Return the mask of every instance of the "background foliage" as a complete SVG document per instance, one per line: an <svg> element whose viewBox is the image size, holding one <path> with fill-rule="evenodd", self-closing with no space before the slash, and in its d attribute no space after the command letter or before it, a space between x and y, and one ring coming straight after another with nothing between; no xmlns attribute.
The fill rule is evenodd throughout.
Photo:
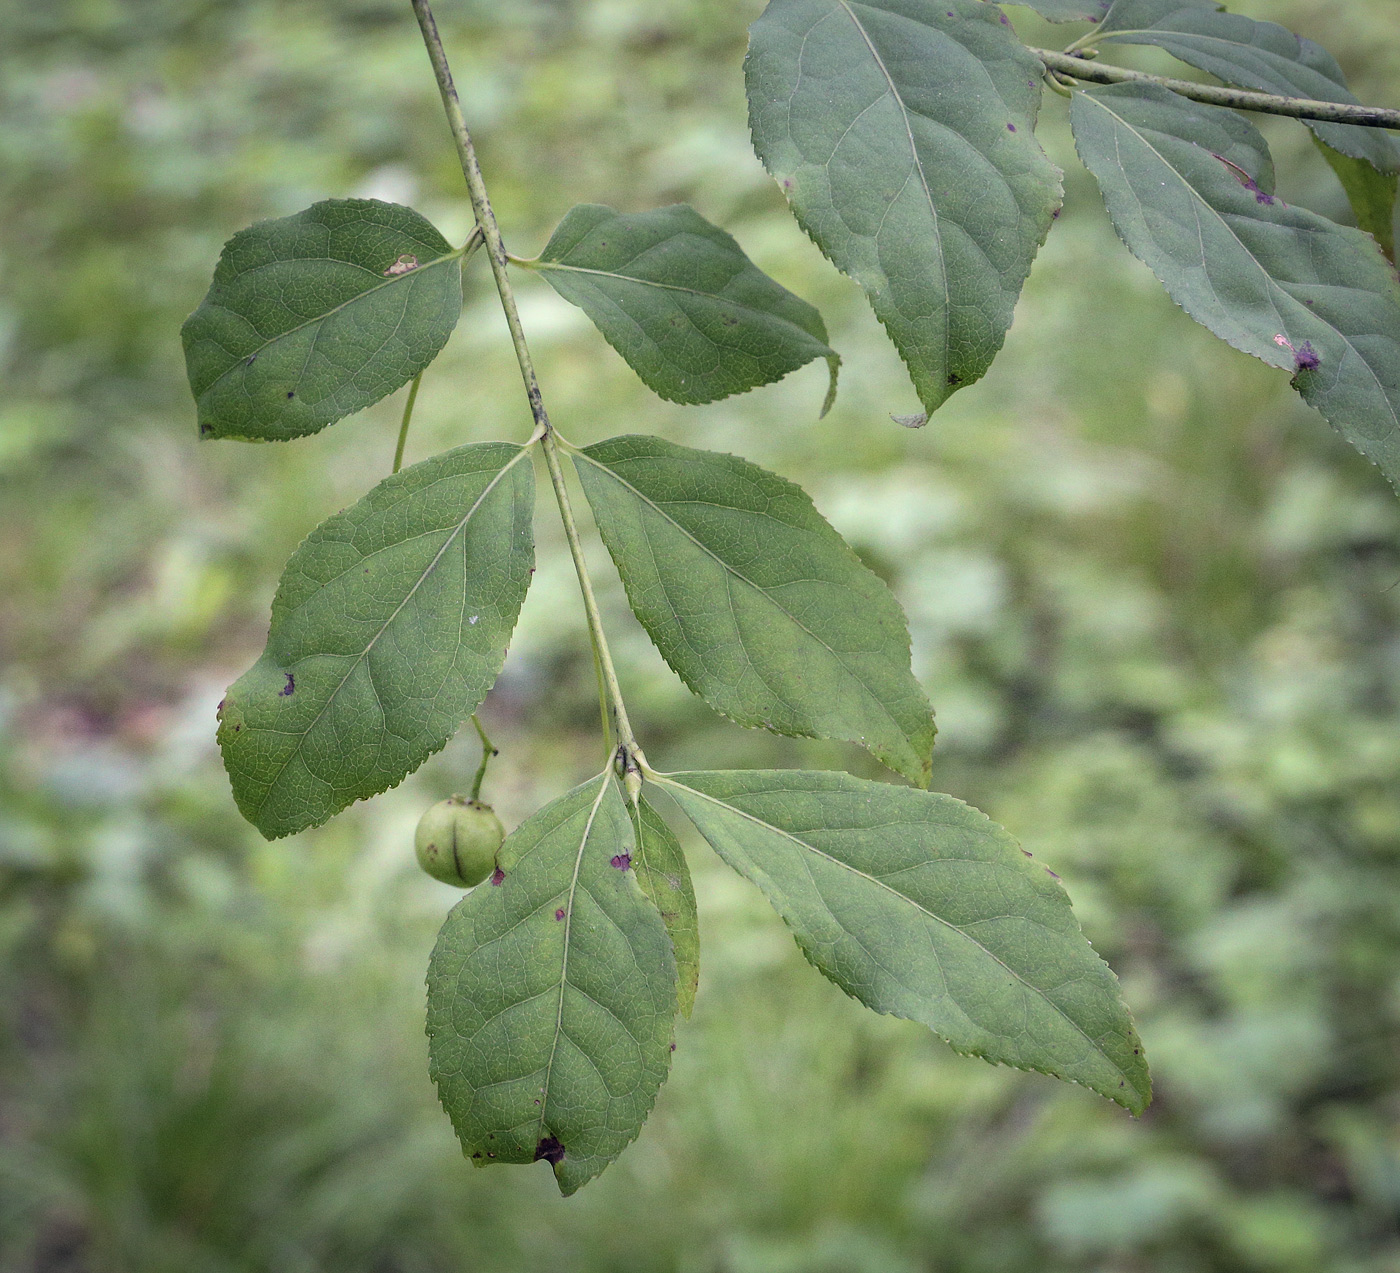
<svg viewBox="0 0 1400 1273"><path fill-rule="evenodd" d="M1068 202L1021 304L1003 358L916 434L888 422L918 406L864 302L797 231L747 145L739 64L757 0L443 0L440 15L509 243L532 255L575 201L635 210L683 199L732 233L759 266L822 309L844 363L842 398L819 425L825 364L710 408L660 403L544 281L522 281L525 315L555 419L579 443L634 430L748 457L800 482L906 605L917 671L940 713L933 785L979 804L1064 877L1091 938L1122 976L1155 1070L1157 1103L1136 1124L1087 1093L955 1056L917 1025L869 1015L811 973L763 900L691 838L707 955L693 1021L680 1028L674 1073L634 1150L577 1199L561 1201L547 1172L474 1172L463 1160L425 1074L421 974L451 894L413 867L411 829L422 806L469 781L476 744L465 735L393 793L299 838L267 845L236 815L213 742L213 705L261 646L278 568L308 530L388 472L398 400L297 445L197 446L177 335L225 238L248 222L349 193L413 202L459 243L471 217L408 6L384 0L65 0L0 6L0 856L0 1267L38 1273L427 1273L458 1268L797 1273L1091 1270L1393 1270L1400 1258L1400 512L1381 478L1293 397L1285 377L1230 351L1176 310L1116 242L1089 177L1072 164L1061 100L1049 97L1043 134L1069 177ZM502 748L490 793L510 826L596 765L594 680L563 545L542 516L540 569L486 722ZM662 768L833 764L880 774L854 747L765 737L718 721L667 672L631 619L597 541L592 546L648 756ZM469 271L464 322L425 381L409 456L529 431L503 323L480 262ZM1363 99L1393 104L1400 54L1391 0L1261 0L1236 7L1325 41ZM1344 220L1342 194L1302 128L1268 120L1286 198ZM1159 53L1135 49L1123 60L1168 71ZM1032 43L1057 36L1013 10Z"/></svg>

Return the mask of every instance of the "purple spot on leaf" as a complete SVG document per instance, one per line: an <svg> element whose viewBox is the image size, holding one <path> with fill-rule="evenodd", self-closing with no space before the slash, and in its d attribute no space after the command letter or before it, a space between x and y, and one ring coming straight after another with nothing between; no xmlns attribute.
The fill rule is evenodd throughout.
<svg viewBox="0 0 1400 1273"><path fill-rule="evenodd" d="M294 675L289 672L284 674L286 678L286 682L284 688L279 691L279 696L285 697L293 695L295 691L295 684Z"/></svg>
<svg viewBox="0 0 1400 1273"><path fill-rule="evenodd" d="M1295 362L1298 370L1314 370L1320 366L1321 360L1310 342L1305 341L1295 350Z"/></svg>
<svg viewBox="0 0 1400 1273"><path fill-rule="evenodd" d="M562 907L558 909L556 909L554 917L556 921L561 921L565 918L566 912Z"/></svg>
<svg viewBox="0 0 1400 1273"><path fill-rule="evenodd" d="M492 886L499 887L503 882L505 878L505 872L498 867L493 873L489 881Z"/></svg>
<svg viewBox="0 0 1400 1273"><path fill-rule="evenodd" d="M630 868L631 862L631 856L627 853L622 853L612 857L610 861L611 866L620 870L626 870Z"/></svg>
<svg viewBox="0 0 1400 1273"><path fill-rule="evenodd" d="M1007 123L1007 130L1013 133L1017 132L1016 126L1011 123Z"/></svg>

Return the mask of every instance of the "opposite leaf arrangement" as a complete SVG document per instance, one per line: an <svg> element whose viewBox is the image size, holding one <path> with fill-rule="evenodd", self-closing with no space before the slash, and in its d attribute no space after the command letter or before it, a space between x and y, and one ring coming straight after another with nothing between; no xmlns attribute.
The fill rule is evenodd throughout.
<svg viewBox="0 0 1400 1273"><path fill-rule="evenodd" d="M274 602L266 651L220 704L218 737L240 811L269 839L298 832L400 782L472 718L498 676L532 573L536 450L542 455L574 560L600 684L604 768L505 836L478 798L490 742L471 797L438 808L419 831L419 856L436 877L476 886L447 917L428 970L431 1073L466 1152L475 1163L548 1161L566 1195L603 1170L639 1132L669 1067L676 1013L691 1010L700 951L694 896L680 844L644 793L665 793L723 859L762 889L819 971L870 1008L923 1022L960 1052L1082 1083L1138 1114L1151 1099L1147 1063L1113 975L1082 935L1061 885L994 823L954 798L927 792L934 727L898 602L793 484L740 458L631 435L576 448L557 433L544 408L508 277L510 266L534 270L587 315L651 390L676 403L711 403L825 358L834 397L839 362L817 311L759 271L730 236L684 205L628 215L594 204L573 208L535 261L506 253L427 0L412 0L455 139L478 226L456 249L414 210L370 200L331 200L234 236L183 335L201 437L282 440L305 436L410 384L393 475L314 531L290 559ZM1061 179L1034 136L1043 82L1070 96L1074 137L1120 235L1188 313L1231 344L1292 373L1295 388L1400 485L1400 286L1389 260L1400 151L1372 125L1400 126L1400 114L1356 106L1332 57L1280 27L1227 14L1212 0L1026 0L1043 17L1095 25L1063 54L1024 47L999 8L982 0L773 0L752 28L746 71L754 146L820 250L861 286L905 362L926 413L983 375L1001 345L1029 267L1060 209ZM829 772L655 772L634 737L587 571L564 470L566 454L638 618L673 670L720 714L787 735L856 741L912 787ZM447 342L460 313L462 268L483 245L505 310L535 424L527 442L466 444L398 471L420 375ZM1307 118L1368 234L1282 202L1262 135L1225 103ZM1225 82L1226 88L1162 80L1096 63L1093 44L1154 44ZM453 818L476 817L465 864Z"/></svg>

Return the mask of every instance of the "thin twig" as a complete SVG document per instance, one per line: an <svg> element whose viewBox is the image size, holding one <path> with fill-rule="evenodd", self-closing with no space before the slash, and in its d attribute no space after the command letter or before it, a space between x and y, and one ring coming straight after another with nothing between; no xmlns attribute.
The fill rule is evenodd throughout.
<svg viewBox="0 0 1400 1273"><path fill-rule="evenodd" d="M481 790L490 759L499 754L484 730L476 713L472 713L471 720L479 736L482 747L482 754L479 766L474 779L470 799L474 802L480 802Z"/></svg>
<svg viewBox="0 0 1400 1273"><path fill-rule="evenodd" d="M1282 96L1153 75L1093 61L1066 53L1033 47L1032 51L1050 69L1083 81L1099 84L1134 82L1152 83L1201 103L1295 118L1400 131L1400 110Z"/></svg>
<svg viewBox="0 0 1400 1273"><path fill-rule="evenodd" d="M400 471L410 424L423 373L420 371L411 382L398 436L392 471L395 475Z"/></svg>
<svg viewBox="0 0 1400 1273"><path fill-rule="evenodd" d="M411 382L398 436L393 464L392 473L397 473L401 470L407 437L423 373L421 370ZM463 266L467 263L482 244L483 240L480 225L474 227L467 240L459 251Z"/></svg>
<svg viewBox="0 0 1400 1273"><path fill-rule="evenodd" d="M477 222L484 236L493 273L535 423L534 438L541 443L582 594L593 648L612 702L622 743L629 792L634 795L632 778L639 773L637 765L646 763L631 727L586 564L552 426L543 403L508 274L508 255L493 211L438 29L428 0L411 0L433 68Z"/></svg>

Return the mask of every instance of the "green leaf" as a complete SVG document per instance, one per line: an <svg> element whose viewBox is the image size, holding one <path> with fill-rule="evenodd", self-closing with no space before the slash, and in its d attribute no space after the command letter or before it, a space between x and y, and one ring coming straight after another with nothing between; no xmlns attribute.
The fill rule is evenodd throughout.
<svg viewBox="0 0 1400 1273"><path fill-rule="evenodd" d="M1096 34L1096 43L1145 44L1161 47L1173 56L1233 86L1275 94L1356 105L1356 101L1335 58L1321 46L1278 25L1224 12L1217 0L1117 0ZM1400 151L1384 132L1374 128L1313 121L1304 121L1324 143L1345 155L1366 161L1382 173L1400 171Z"/></svg>
<svg viewBox="0 0 1400 1273"><path fill-rule="evenodd" d="M1019 293L1060 201L1060 176L1034 137L1044 66L1018 41L999 10L978 0L773 0L752 27L745 73L755 151L783 189L800 223L830 260L859 283L906 363L923 406L931 412L955 390L980 379L1003 343Z"/></svg>
<svg viewBox="0 0 1400 1273"><path fill-rule="evenodd" d="M1010 3L1033 9L1043 17L1053 22L1089 21L1100 22L1111 5L1112 0L1009 0Z"/></svg>
<svg viewBox="0 0 1400 1273"><path fill-rule="evenodd" d="M1317 146L1341 182L1357 220L1358 227L1373 237L1392 264L1396 263L1395 215L1400 175L1378 171L1370 163L1343 155L1314 136Z"/></svg>
<svg viewBox="0 0 1400 1273"><path fill-rule="evenodd" d="M1124 241L1154 272L1186 312L1235 347L1294 373L1293 386L1396 485L1400 487L1400 282L1370 236L1289 205L1272 194L1267 172L1250 166L1249 154L1268 154L1258 130L1234 112L1198 105L1153 84L1125 84L1075 94L1070 114L1079 153L1100 184L1111 218Z"/></svg>
<svg viewBox="0 0 1400 1273"><path fill-rule="evenodd" d="M232 686L220 708L219 740L239 809L267 838L274 838L320 824L348 805L394 786L446 742L481 702L498 675L532 573L534 479L527 449L500 442L458 447L388 478L355 505L321 524L291 556L274 602L265 654Z"/></svg>
<svg viewBox="0 0 1400 1273"><path fill-rule="evenodd" d="M698 984L700 943L695 895L689 869L681 845L662 818L644 798L639 798L636 806L628 806L635 830L636 846L632 854L631 866L643 891L660 913L673 947L677 969L678 1009L686 1018L690 1016Z"/></svg>
<svg viewBox="0 0 1400 1273"><path fill-rule="evenodd" d="M372 199L322 201L292 216L261 222L235 235L225 246L208 295L183 326L183 338L190 384L196 400L201 437L283 440L306 435L370 405L407 383L436 357L458 321L461 304L461 255L418 212Z"/></svg>
<svg viewBox="0 0 1400 1273"><path fill-rule="evenodd" d="M634 611L672 668L715 709L740 723L790 735L858 741L883 762L922 786L929 782L934 729L931 708L910 669L910 643L903 612L885 584L864 566L796 485L737 457L677 446L655 437L621 437L595 444L577 454L579 477Z"/></svg>
<svg viewBox="0 0 1400 1273"><path fill-rule="evenodd" d="M732 237L683 204L636 214L622 214L602 205L578 205L565 216L534 266L562 297L581 308L647 385L666 400L690 404L707 403L777 380L818 357L827 358L831 384L821 414L825 415L835 396L839 358L827 343L827 333L819 312L772 280L749 261Z"/></svg>
<svg viewBox="0 0 1400 1273"><path fill-rule="evenodd" d="M638 1134L669 1068L676 999L676 966L662 920L623 861L634 845L633 829L616 781L607 773L589 781L535 814L506 838L498 854L498 872L457 904L443 925L428 970L428 1031L431 1074L466 1154L479 1165L549 1161L562 1193L568 1196L607 1167Z"/></svg>
<svg viewBox="0 0 1400 1273"><path fill-rule="evenodd" d="M661 780L707 840L728 863L760 887L792 931L808 960L841 988L874 1010L923 1022L960 1052L1080 1083L1140 1114L1150 1101L1150 1080L1137 1035L1112 973L1083 936L1062 886L1045 868L1035 865L1004 829L953 797L822 772L760 771L679 773Z"/></svg>

